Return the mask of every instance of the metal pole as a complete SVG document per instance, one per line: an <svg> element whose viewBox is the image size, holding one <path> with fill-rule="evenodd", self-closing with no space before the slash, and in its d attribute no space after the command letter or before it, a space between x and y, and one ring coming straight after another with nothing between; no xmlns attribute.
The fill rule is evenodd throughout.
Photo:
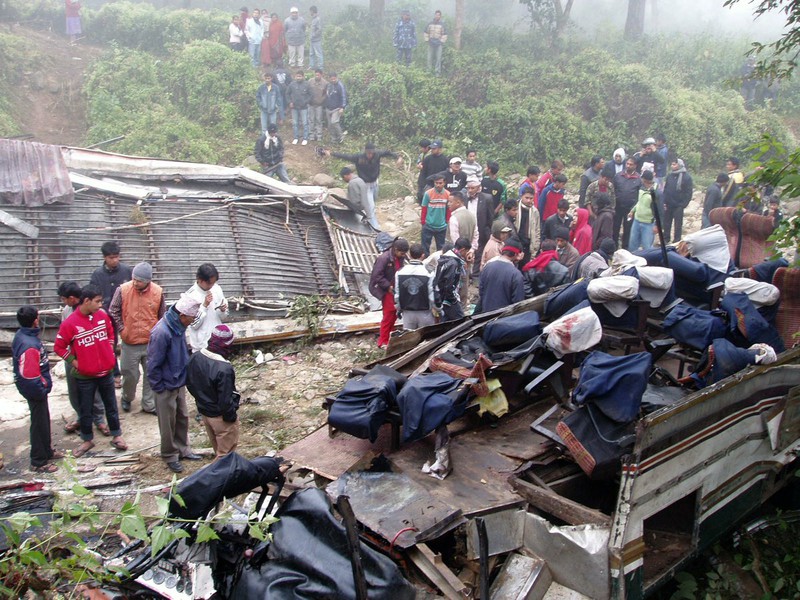
<svg viewBox="0 0 800 600"><path fill-rule="evenodd" d="M663 267L669 267L667 254L660 214L660 208L658 205L658 201L655 188L655 186L650 189L651 201L651 210L653 211L654 219L657 229L662 257Z"/></svg>

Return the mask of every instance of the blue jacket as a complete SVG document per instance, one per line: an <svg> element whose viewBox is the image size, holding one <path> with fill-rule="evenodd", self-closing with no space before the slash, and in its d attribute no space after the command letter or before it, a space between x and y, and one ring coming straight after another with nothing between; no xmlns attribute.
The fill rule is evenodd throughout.
<svg viewBox="0 0 800 600"><path fill-rule="evenodd" d="M186 369L189 359L189 354L185 338L186 327L180 322L179 315L173 305L151 331L150 338L147 349L147 377L152 389L156 392L161 392L179 389L185 385L186 377Z"/></svg>
<svg viewBox="0 0 800 600"><path fill-rule="evenodd" d="M281 87L277 82L273 82L270 89L268 91L266 83L262 83L259 87L256 94L256 99L259 109L271 114L279 110L283 104L283 91Z"/></svg>
<svg viewBox="0 0 800 600"><path fill-rule="evenodd" d="M12 348L14 381L19 392L26 400L35 401L46 400L48 394L52 388L52 383L47 352L44 348L39 337L39 328L21 327L15 334L12 344Z"/></svg>

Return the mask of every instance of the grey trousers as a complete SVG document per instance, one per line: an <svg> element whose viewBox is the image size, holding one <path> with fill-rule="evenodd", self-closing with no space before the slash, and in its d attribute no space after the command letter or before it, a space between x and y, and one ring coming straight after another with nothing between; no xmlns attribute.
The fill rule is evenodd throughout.
<svg viewBox="0 0 800 600"><path fill-rule="evenodd" d="M142 410L149 412L155 411L155 397L147 378L147 344L131 345L121 341L120 368L122 379L122 387L121 402L123 406L130 406L135 399L140 376L143 376L142 404Z"/></svg>
<svg viewBox="0 0 800 600"><path fill-rule="evenodd" d="M186 399L186 388L182 387L175 390L167 390L155 393L155 401L161 442L160 451L162 459L167 463L173 462L191 453L188 440L189 422L189 417Z"/></svg>

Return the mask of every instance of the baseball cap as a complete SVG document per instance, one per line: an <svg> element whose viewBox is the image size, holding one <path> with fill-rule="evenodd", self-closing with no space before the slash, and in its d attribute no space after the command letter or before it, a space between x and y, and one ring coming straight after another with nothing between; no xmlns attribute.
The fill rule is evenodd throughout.
<svg viewBox="0 0 800 600"><path fill-rule="evenodd" d="M457 163L461 163L463 162L461 158L457 156L455 156L451 158L449 162L451 164Z"/></svg>
<svg viewBox="0 0 800 600"><path fill-rule="evenodd" d="M643 147L644 146L657 143L656 142L655 139L652 137L647 137L642 143Z"/></svg>
<svg viewBox="0 0 800 600"><path fill-rule="evenodd" d="M433 149L438 148L442 148L442 142L439 140L435 140L430 144L430 148Z"/></svg>

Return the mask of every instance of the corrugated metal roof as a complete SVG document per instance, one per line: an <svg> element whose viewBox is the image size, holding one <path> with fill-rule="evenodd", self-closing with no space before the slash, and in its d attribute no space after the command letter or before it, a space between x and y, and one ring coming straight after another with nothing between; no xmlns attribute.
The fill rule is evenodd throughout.
<svg viewBox="0 0 800 600"><path fill-rule="evenodd" d="M117 240L121 245L123 262L132 265L145 260L154 267L154 281L164 287L168 301L173 301L193 283L197 265L212 261L221 273L220 284L228 297L237 296L262 304L283 306L296 295L334 293L342 286L357 294L356 276L368 275L375 257L374 233L349 211L322 208L325 188L286 185L248 170L122 157L116 163L108 153L64 149L70 164L88 166L91 173L71 173L76 190L75 203L31 207L2 205L11 217L38 228L38 236L29 237L32 227L0 225L0 274L6 291L0 298L0 312L10 313L26 302L45 308L58 306L57 287L62 281L73 280L86 285L93 270L102 264L100 245L107 240ZM184 169L193 179L188 180L178 168ZM269 187L261 185L261 179L268 179ZM299 188L302 198L293 195Z"/></svg>

